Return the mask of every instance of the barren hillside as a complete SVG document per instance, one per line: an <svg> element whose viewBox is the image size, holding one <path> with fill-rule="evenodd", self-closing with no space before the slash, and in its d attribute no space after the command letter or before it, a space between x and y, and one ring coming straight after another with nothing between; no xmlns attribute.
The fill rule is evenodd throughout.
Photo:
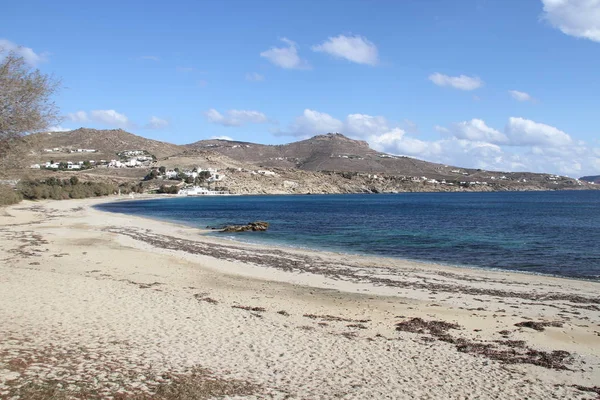
<svg viewBox="0 0 600 400"><path fill-rule="evenodd" d="M44 152L44 149L60 148L65 149L91 149L98 150L98 153L93 153L94 157L114 158L118 152L128 150L145 150L159 158L178 153L184 150L181 146L144 138L130 133L120 129L106 130L100 130L84 128L80 128L72 131L39 133L27 136L26 139L31 148L33 155L44 156L50 155Z"/></svg>

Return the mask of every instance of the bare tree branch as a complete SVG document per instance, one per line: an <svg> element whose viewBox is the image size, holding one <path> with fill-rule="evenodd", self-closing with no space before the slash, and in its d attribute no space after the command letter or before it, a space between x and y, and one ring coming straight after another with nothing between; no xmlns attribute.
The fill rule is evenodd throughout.
<svg viewBox="0 0 600 400"><path fill-rule="evenodd" d="M0 47L0 160L6 157L15 147L15 142L24 135L45 130L60 121L58 108L52 100L52 96L56 93L60 86L60 81L50 75L44 74L39 71L28 66L24 59L13 52L5 52Z"/></svg>

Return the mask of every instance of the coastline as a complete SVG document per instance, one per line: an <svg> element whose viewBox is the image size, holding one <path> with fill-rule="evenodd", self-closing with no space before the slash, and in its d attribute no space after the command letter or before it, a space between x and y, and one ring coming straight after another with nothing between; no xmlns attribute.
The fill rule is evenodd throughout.
<svg viewBox="0 0 600 400"><path fill-rule="evenodd" d="M333 249L313 247L309 245L294 245L281 241L252 240L256 238L260 238L260 234L251 238L245 236L243 241L240 236L235 234L227 236L212 229L204 228L181 222L177 222L167 218L163 219L150 216L133 215L116 211L104 210L100 208L95 208L99 211L138 217L170 224L174 227L189 228L195 229L200 233L208 238L213 238L224 243L235 243L268 248L291 251L303 251L316 254L327 254L335 256L372 258L374 262L386 260L390 262L411 263L432 267L447 268L455 268L464 273L472 270L505 273L512 273L554 278L595 282L600 283L600 275L587 276L575 275L564 275L518 269L514 269L463 264L456 264L445 261L407 258L393 255L371 254L359 251L351 251L347 249ZM146 195L140 198L119 198L114 201L103 201L98 204L115 203L123 201L133 201L169 199L185 199L186 197L175 195L163 194L159 195ZM241 196L261 197L266 196L273 197L305 196L298 194L254 194ZM339 196L339 194L319 194L315 196ZM374 195L362 193L353 193L344 195ZM376 195L394 195L399 193L379 193ZM515 195L524 192L514 191ZM560 191L544 191L550 193ZM451 193L461 193L459 192L447 192ZM413 194L423 194L419 192ZM412 194L408 192L403 194Z"/></svg>
<svg viewBox="0 0 600 400"><path fill-rule="evenodd" d="M123 357L125 353L137 377L123 380L118 389L113 385L117 378L98 379L96 384L108 391L151 392L163 382L148 378L162 373L189 373L191 367L207 368L218 377L250 382L261 389L247 398L460 398L478 395L478 397L593 398L594 392L580 390L574 386L593 387L600 381L600 282L416 262L376 256L357 255L251 244L199 234L203 231L183 225L107 212L91 207L102 202L112 202L115 198L20 203L0 214L0 256L4 278L0 280L0 300L9 306L0 311L0 399L16 382L42 378L30 364L13 372L6 357L46 350L51 342L59 348L80 342L100 358ZM422 321L444 321L459 326L441 334L436 330L420 327L420 333L403 323L419 317ZM520 322L547 322L542 330L514 326ZM531 350L544 353L538 357L519 357ZM100 362L91 362L90 371L103 370Z"/></svg>

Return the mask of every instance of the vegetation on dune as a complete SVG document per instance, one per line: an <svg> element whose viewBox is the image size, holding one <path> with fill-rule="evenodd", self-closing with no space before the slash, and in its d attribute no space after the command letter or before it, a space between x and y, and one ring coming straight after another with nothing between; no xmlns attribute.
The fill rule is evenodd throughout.
<svg viewBox="0 0 600 400"><path fill-rule="evenodd" d="M158 188L157 193L173 194L177 194L179 191L179 187L175 185L168 186L166 185L161 185L159 189Z"/></svg>
<svg viewBox="0 0 600 400"><path fill-rule="evenodd" d="M22 200L22 196L18 191L11 187L6 185L0 185L0 206L10 205L18 203Z"/></svg>
<svg viewBox="0 0 600 400"><path fill-rule="evenodd" d="M23 198L30 200L49 199L59 200L106 196L119 193L126 194L133 192L139 193L143 191L142 185L130 184L123 184L119 186L111 183L95 182L80 182L77 177L73 177L63 180L52 177L44 180L22 180L17 186L17 191L21 194Z"/></svg>

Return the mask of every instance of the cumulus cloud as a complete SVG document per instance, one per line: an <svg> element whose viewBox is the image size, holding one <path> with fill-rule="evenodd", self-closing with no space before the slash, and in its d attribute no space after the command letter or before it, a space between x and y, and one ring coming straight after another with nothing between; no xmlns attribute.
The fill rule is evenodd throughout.
<svg viewBox="0 0 600 400"><path fill-rule="evenodd" d="M209 138L212 140L219 140L234 141L234 139L228 136L221 135L223 136L213 136Z"/></svg>
<svg viewBox="0 0 600 400"><path fill-rule="evenodd" d="M328 114L309 109L305 109L302 115L296 118L287 132L279 132L283 135L289 135L307 138L317 134L332 132L340 132L343 127L343 123L335 118Z"/></svg>
<svg viewBox="0 0 600 400"><path fill-rule="evenodd" d="M32 49L28 47L18 45L6 39L0 39L0 61L3 57L2 53L6 54L8 52L13 52L24 59L26 63L32 66L35 66L43 62L47 61L47 53L37 53Z"/></svg>
<svg viewBox="0 0 600 400"><path fill-rule="evenodd" d="M524 146L528 145L537 146L543 146L558 147L572 144L573 140L569 135L555 127L519 117L511 117L506 127L506 133L509 138L510 144Z"/></svg>
<svg viewBox="0 0 600 400"><path fill-rule="evenodd" d="M125 127L129 125L129 121L127 117L123 114L111 109L112 110L95 110L91 111L90 115L90 119L97 122L107 125L121 127Z"/></svg>
<svg viewBox="0 0 600 400"><path fill-rule="evenodd" d="M130 126L130 122L127 116L114 110L92 110L91 112L79 111L67 115L68 119L74 122L79 122L83 123L90 122L94 122L109 126L124 127Z"/></svg>
<svg viewBox="0 0 600 400"><path fill-rule="evenodd" d="M486 125L485 121L478 119L473 119L469 121L465 121L452 124L449 128L436 125L434 129L446 137L453 137L459 139L476 142L477 141L510 146L525 146L556 147L573 144L573 140L569 135L557 128L549 125L518 117L511 117L508 122L503 132L502 132Z"/></svg>
<svg viewBox="0 0 600 400"><path fill-rule="evenodd" d="M384 117L378 116L372 116L365 114L351 114L347 116L345 123L344 130L351 134L362 135L368 134L371 135L382 135L390 130L388 122Z"/></svg>
<svg viewBox="0 0 600 400"><path fill-rule="evenodd" d="M484 82L478 77L472 77L464 75L456 76L450 76L443 74L439 73L435 73L429 76L429 80L435 84L442 87L449 86L461 90L469 91L477 89L483 86Z"/></svg>
<svg viewBox="0 0 600 400"><path fill-rule="evenodd" d="M74 122L88 122L89 120L87 113L84 111L78 111L74 113L68 113L67 118Z"/></svg>
<svg viewBox="0 0 600 400"><path fill-rule="evenodd" d="M151 129L163 129L167 127L168 127L169 123L167 120L154 116L152 116L149 121L147 125L146 123L146 128Z"/></svg>
<svg viewBox="0 0 600 400"><path fill-rule="evenodd" d="M548 21L551 25L559 29L565 34L576 37L589 39L596 42L600 42L600 0L542 0L543 6L543 18Z"/></svg>
<svg viewBox="0 0 600 400"><path fill-rule="evenodd" d="M204 113L204 114L209 122L229 127L234 126L241 126L250 123L254 123L256 124L268 122L268 119L264 113L251 110L234 110L236 109L229 110L224 114L222 114L215 109L210 109Z"/></svg>
<svg viewBox="0 0 600 400"><path fill-rule="evenodd" d="M264 81L264 76L255 72L251 72L253 73L247 73L245 77L247 81L256 82Z"/></svg>
<svg viewBox="0 0 600 400"><path fill-rule="evenodd" d="M261 52L260 56L266 59L276 66L286 69L310 69L309 63L298 55L298 47L296 43L286 38L279 39L287 45L284 47L272 47L268 50Z"/></svg>
<svg viewBox="0 0 600 400"><path fill-rule="evenodd" d="M358 36L350 36L340 35L335 37L330 37L320 45L313 46L312 50L316 52L323 52L337 58L342 58L358 64L365 64L373 66L378 65L378 50L375 44L374 44L364 37Z"/></svg>
<svg viewBox="0 0 600 400"><path fill-rule="evenodd" d="M454 137L471 141L477 141L501 144L509 142L506 135L499 131L486 125L484 121L480 119L473 119L469 121L465 121L453 124L451 128L446 132L450 132Z"/></svg>
<svg viewBox="0 0 600 400"><path fill-rule="evenodd" d="M525 92L523 92L515 90L509 90L509 94L516 100L521 102L532 101L533 101L533 99L531 95Z"/></svg>

